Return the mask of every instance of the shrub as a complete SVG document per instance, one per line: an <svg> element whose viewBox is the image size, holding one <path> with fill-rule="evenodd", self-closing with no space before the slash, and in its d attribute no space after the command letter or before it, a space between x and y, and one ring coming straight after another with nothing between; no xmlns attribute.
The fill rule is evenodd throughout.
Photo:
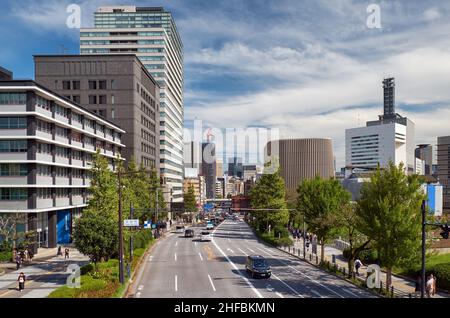
<svg viewBox="0 0 450 318"><path fill-rule="evenodd" d="M94 270L94 265L92 263L88 263L90 264L85 265L80 268L80 273L81 275L85 275L90 272Z"/></svg>
<svg viewBox="0 0 450 318"><path fill-rule="evenodd" d="M378 258L378 254L376 250L372 249L368 249L370 250L366 250L359 252L356 258L358 258L364 263L370 264L375 263L376 263ZM350 257L350 249L344 249L343 252L343 256L345 260L348 260Z"/></svg>
<svg viewBox="0 0 450 318"><path fill-rule="evenodd" d="M13 256L12 253L13 252L0 252L0 262L7 262L11 261Z"/></svg>
<svg viewBox="0 0 450 318"><path fill-rule="evenodd" d="M13 248L11 242L7 241L3 240L5 241L0 242L0 253L7 252L11 252Z"/></svg>
<svg viewBox="0 0 450 318"><path fill-rule="evenodd" d="M290 246L293 244L292 240L288 237L280 237L282 238L274 237L273 235L266 232L266 233L257 232L257 235L264 241L271 245L276 246Z"/></svg>
<svg viewBox="0 0 450 318"><path fill-rule="evenodd" d="M436 281L437 287L442 289L449 290L450 290L450 266L449 262L444 264L438 264L433 267L431 271L435 275L437 280Z"/></svg>
<svg viewBox="0 0 450 318"><path fill-rule="evenodd" d="M276 226L275 226L273 230L275 239L276 238L285 238L289 237L289 232L287 228L283 226L278 225Z"/></svg>

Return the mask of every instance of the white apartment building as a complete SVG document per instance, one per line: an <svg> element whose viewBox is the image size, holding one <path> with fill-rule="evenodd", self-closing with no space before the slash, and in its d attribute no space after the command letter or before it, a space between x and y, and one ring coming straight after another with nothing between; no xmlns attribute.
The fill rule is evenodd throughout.
<svg viewBox="0 0 450 318"><path fill-rule="evenodd" d="M160 170L164 185L166 201L181 202L183 198L183 129L184 119L183 96L183 45L174 20L171 13L160 7L112 6L99 7L95 14L95 28L80 29L80 54L126 54L135 53L160 86Z"/></svg>
<svg viewBox="0 0 450 318"><path fill-rule="evenodd" d="M126 132L119 127L63 97L30 80L0 81L0 213L22 213L27 216L23 231L35 230L38 234L38 247L55 247L59 244L71 243L72 222L88 204L90 180L93 157L97 150L107 158L111 169L115 169L115 159L121 159L121 150L124 146L121 142L122 135Z"/></svg>

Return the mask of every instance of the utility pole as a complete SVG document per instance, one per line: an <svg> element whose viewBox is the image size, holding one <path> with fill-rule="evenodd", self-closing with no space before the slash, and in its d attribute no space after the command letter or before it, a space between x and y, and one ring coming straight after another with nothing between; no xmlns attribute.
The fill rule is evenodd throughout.
<svg viewBox="0 0 450 318"><path fill-rule="evenodd" d="M305 218L305 214L303 214L303 254L305 260L306 258L306 227Z"/></svg>
<svg viewBox="0 0 450 318"><path fill-rule="evenodd" d="M118 180L119 190L118 192L119 196L119 200L118 204L119 210L118 222L119 230L119 280L121 284L124 284L124 280L123 253L123 236L122 215L122 194L121 173L121 169L119 166L118 173Z"/></svg>
<svg viewBox="0 0 450 318"><path fill-rule="evenodd" d="M132 233L133 229L131 227L130 232L130 250L129 254L130 262L130 266L131 266L133 259L133 238ZM130 203L130 219L133 219L134 213L134 208L131 202Z"/></svg>

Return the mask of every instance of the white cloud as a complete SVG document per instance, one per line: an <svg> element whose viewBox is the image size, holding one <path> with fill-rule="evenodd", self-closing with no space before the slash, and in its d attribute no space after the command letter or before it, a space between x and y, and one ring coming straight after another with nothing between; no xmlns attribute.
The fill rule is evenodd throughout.
<svg viewBox="0 0 450 318"><path fill-rule="evenodd" d="M441 16L441 14L438 8L434 7L432 7L424 12L423 16L426 21L431 21L439 19Z"/></svg>

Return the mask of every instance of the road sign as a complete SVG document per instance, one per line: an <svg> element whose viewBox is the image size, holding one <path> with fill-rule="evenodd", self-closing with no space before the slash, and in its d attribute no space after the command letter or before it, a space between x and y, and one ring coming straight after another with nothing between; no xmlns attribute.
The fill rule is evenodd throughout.
<svg viewBox="0 0 450 318"><path fill-rule="evenodd" d="M124 226L127 227L138 227L139 225L139 219L125 219L124 222Z"/></svg>
<svg viewBox="0 0 450 318"><path fill-rule="evenodd" d="M144 221L144 229L148 229L152 227L152 222L150 221Z"/></svg>

